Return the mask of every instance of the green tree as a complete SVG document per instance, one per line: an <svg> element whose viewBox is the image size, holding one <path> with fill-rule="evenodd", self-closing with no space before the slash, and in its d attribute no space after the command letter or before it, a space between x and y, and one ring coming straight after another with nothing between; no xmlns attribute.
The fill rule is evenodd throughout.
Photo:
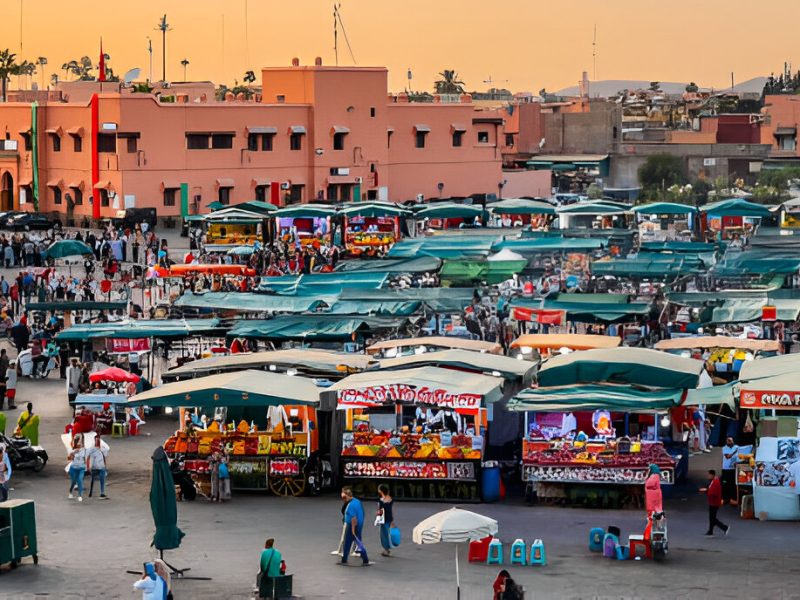
<svg viewBox="0 0 800 600"><path fill-rule="evenodd" d="M696 205L701 205L708 202L708 196L713 187L706 179L697 179L692 185Z"/></svg>
<svg viewBox="0 0 800 600"><path fill-rule="evenodd" d="M458 76L455 70L450 70L446 69L439 73L440 80L435 81L434 86L435 93L440 94L464 94L464 83L458 79Z"/></svg>
<svg viewBox="0 0 800 600"><path fill-rule="evenodd" d="M682 159L669 153L653 154L647 158L644 164L639 167L638 176L645 198L652 199L656 198L664 199L666 189L674 185L683 185L685 181Z"/></svg>
<svg viewBox="0 0 800 600"><path fill-rule="evenodd" d="M588 186L586 194L589 199L596 200L603 198L603 190L601 186L595 183L593 183Z"/></svg>
<svg viewBox="0 0 800 600"><path fill-rule="evenodd" d="M20 65L16 61L16 54L11 53L9 49L0 51L0 81L2 85L2 88L0 96L3 102L7 102L7 90L8 80L11 76L19 74Z"/></svg>

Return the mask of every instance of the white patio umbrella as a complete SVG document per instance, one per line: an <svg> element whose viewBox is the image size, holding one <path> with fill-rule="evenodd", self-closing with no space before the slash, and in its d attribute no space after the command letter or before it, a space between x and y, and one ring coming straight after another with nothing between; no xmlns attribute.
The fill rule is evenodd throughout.
<svg viewBox="0 0 800 600"><path fill-rule="evenodd" d="M469 511L454 507L448 510L435 514L419 523L413 530L413 542L419 544L430 544L442 542L455 543L455 556L457 591L457 599L460 599L460 581L458 551L458 544L478 540L497 533L498 529L497 521L488 517Z"/></svg>

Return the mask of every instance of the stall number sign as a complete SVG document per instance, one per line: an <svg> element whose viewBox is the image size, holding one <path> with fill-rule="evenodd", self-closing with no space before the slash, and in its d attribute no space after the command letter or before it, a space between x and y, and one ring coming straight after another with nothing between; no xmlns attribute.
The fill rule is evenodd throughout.
<svg viewBox="0 0 800 600"><path fill-rule="evenodd" d="M638 469L622 467L598 467L588 466L584 467L543 465L523 465L523 481L557 483L594 483L617 484L644 484L648 475L647 468ZM674 469L662 467L661 472L662 484L674 484Z"/></svg>
<svg viewBox="0 0 800 600"><path fill-rule="evenodd" d="M761 408L784 409L800 409L800 392L778 391L742 391L740 398L742 407L749 408Z"/></svg>
<svg viewBox="0 0 800 600"><path fill-rule="evenodd" d="M415 404L423 404L459 410L475 410L481 407L481 395L468 393L454 393L442 388L432 388L425 386L420 387L402 384L385 385L354 389L344 389L339 392L339 408L364 407L376 407L394 403Z"/></svg>
<svg viewBox="0 0 800 600"><path fill-rule="evenodd" d="M275 459L270 461L269 467L271 476L298 476L300 473L300 465L297 460L289 459Z"/></svg>
<svg viewBox="0 0 800 600"><path fill-rule="evenodd" d="M432 479L475 480L475 467L474 463L439 462L389 461L346 461L344 465L344 476L351 478L382 478L405 479Z"/></svg>

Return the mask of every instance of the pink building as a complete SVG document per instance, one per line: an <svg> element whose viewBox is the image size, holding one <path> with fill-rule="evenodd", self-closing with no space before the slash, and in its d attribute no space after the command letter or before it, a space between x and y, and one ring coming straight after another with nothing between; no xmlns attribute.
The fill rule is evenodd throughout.
<svg viewBox="0 0 800 600"><path fill-rule="evenodd" d="M800 124L800 95L770 95L765 97L765 103L762 113L764 117L764 122L761 128L761 144L771 144L770 158L785 162L787 166L796 164L796 160L800 157L800 149L798 145L797 131Z"/></svg>
<svg viewBox="0 0 800 600"><path fill-rule="evenodd" d="M262 93L254 100L215 101L210 84L160 89L161 96L134 93L115 84L82 83L62 92L62 98L0 104L0 208L56 212L71 218L82 216L107 217L126 207L156 207L161 217L201 213L213 201L231 204L257 199L279 204L326 200L374 199L401 200L501 192L511 176L519 192L540 193L540 183L531 176L502 173L503 117L499 111L477 109L468 96L437 97L435 103L411 103L405 95L387 95L386 68L348 67L303 66L295 59L291 67L266 68L262 72Z"/></svg>

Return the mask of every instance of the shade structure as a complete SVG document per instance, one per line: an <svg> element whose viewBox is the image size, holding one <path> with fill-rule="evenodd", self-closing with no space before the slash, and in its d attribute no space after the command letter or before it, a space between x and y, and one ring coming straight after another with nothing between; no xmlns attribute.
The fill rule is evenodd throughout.
<svg viewBox="0 0 800 600"><path fill-rule="evenodd" d="M377 217L392 216L403 217L412 215L411 211L394 204L378 202L365 202L361 203L355 203L341 208L338 214L343 215L349 218L358 217Z"/></svg>
<svg viewBox="0 0 800 600"><path fill-rule="evenodd" d="M278 218L305 218L318 217L320 218L336 216L336 207L330 205L320 204L313 204L300 204L281 208L271 213L271 216Z"/></svg>
<svg viewBox="0 0 800 600"><path fill-rule="evenodd" d="M490 231L476 229L469 232L469 235L437 235L420 238L406 238L394 244L387 254L387 258L413 258L423 256L431 256L439 258L461 258L487 256L490 252L492 246L498 239L497 234Z"/></svg>
<svg viewBox="0 0 800 600"><path fill-rule="evenodd" d="M633 208L634 212L642 214L669 215L675 215L690 214L696 212L696 208L689 205L677 203L665 202L656 202L637 206Z"/></svg>
<svg viewBox="0 0 800 600"><path fill-rule="evenodd" d="M395 370L413 367L430 366L498 375L511 380L518 380L523 383L529 383L537 368L537 362L521 360L504 356L459 349L451 349L433 352L427 352L388 359L381 359L380 364L380 370ZM457 373L452 376L458 378Z"/></svg>
<svg viewBox="0 0 800 600"><path fill-rule="evenodd" d="M421 209L416 211L415 217L418 219L430 218L431 219L452 219L457 218L468 219L472 219L483 216L484 212L483 207L479 206L447 202L428 205Z"/></svg>
<svg viewBox="0 0 800 600"><path fill-rule="evenodd" d="M480 282L485 282L489 285L493 285L509 279L513 274L521 272L528 265L528 260L524 258L520 260L496 260L492 261L481 259L445 259L440 272L441 281L457 286L462 285L470 285Z"/></svg>
<svg viewBox="0 0 800 600"><path fill-rule="evenodd" d="M747 381L786 375L794 375L798 380L796 387L800 388L800 354L795 353L793 354L788 354L744 362L740 370L739 377L739 381Z"/></svg>
<svg viewBox="0 0 800 600"><path fill-rule="evenodd" d="M370 345L367 349L367 353L372 354L394 348L400 349L404 348L424 346L428 348L450 349L459 349L498 354L502 354L502 348L498 343L454 337L438 336L430 336L428 337L406 338L386 340Z"/></svg>
<svg viewBox="0 0 800 600"><path fill-rule="evenodd" d="M430 256L421 256L413 258L379 259L354 259L340 262L336 267L335 273L357 272L404 273L418 273L438 271L442 263L441 259Z"/></svg>
<svg viewBox="0 0 800 600"><path fill-rule="evenodd" d="M731 198L733 199L722 200L701 206L699 210L713 216L726 216L757 217L769 217L773 215L766 206L738 198Z"/></svg>
<svg viewBox="0 0 800 600"><path fill-rule="evenodd" d="M580 202L561 207L556 210L558 214L611 216L624 214L630 211L630 207L608 201L591 201L587 202Z"/></svg>
<svg viewBox="0 0 800 600"><path fill-rule="evenodd" d="M555 207L547 202L527 199L505 199L487 205L487 208L496 214L521 215L547 214L550 215L555 214Z"/></svg>
<svg viewBox="0 0 800 600"><path fill-rule="evenodd" d="M339 301L370 301L393 302L420 302L429 310L435 312L459 312L471 304L474 292L473 288L432 288L376 289L355 289L343 288L339 297Z"/></svg>
<svg viewBox="0 0 800 600"><path fill-rule="evenodd" d="M589 252L603 248L608 243L608 239L586 238L568 238L556 236L552 237L511 239L499 241L493 245L492 250L499 250L508 249L521 254L542 254L560 252Z"/></svg>
<svg viewBox="0 0 800 600"><path fill-rule="evenodd" d="M593 262L591 266L592 274L596 276L606 276L655 279L702 273L708 270L708 265L697 255L686 254L666 255L651 253L647 253L634 259L630 258L602 260Z"/></svg>
<svg viewBox="0 0 800 600"><path fill-rule="evenodd" d="M300 313L315 310L329 302L334 303L336 297L331 298L323 297L271 295L259 293L239 292L208 292L201 294L187 292L174 302L174 307L189 307L221 311L252 312Z"/></svg>
<svg viewBox="0 0 800 600"><path fill-rule="evenodd" d="M162 447L157 447L152 456L153 466L150 495L151 510L155 526L155 533L151 545L158 550L168 550L178 548L185 534L177 527L177 509L175 487L166 453Z"/></svg>
<svg viewBox="0 0 800 600"><path fill-rule="evenodd" d="M224 204L218 201L213 201L205 206L213 211L219 210L225 208Z"/></svg>
<svg viewBox="0 0 800 600"><path fill-rule="evenodd" d="M262 214L272 213L278 209L278 207L270 203L256 200L252 200L236 205L236 208Z"/></svg>
<svg viewBox="0 0 800 600"><path fill-rule="evenodd" d="M53 259L88 255L93 254L93 250L83 242L77 240L60 240L52 243L46 250L46 256Z"/></svg>
<svg viewBox="0 0 800 600"><path fill-rule="evenodd" d="M397 331L409 321L404 317L376 316L354 316L321 314L317 314L280 315L274 318L265 320L241 320L228 332L227 337L231 339L239 337L244 338L278 341L296 340L313 341L339 341L352 340L355 335L371 335L377 332Z"/></svg>
<svg viewBox="0 0 800 600"><path fill-rule="evenodd" d="M197 378L163 385L132 397L129 406L174 407L201 406L246 406L261 407L283 405L313 405L319 402L319 390L310 380L276 373L252 370L245 370Z"/></svg>
<svg viewBox="0 0 800 600"><path fill-rule="evenodd" d="M600 409L623 412L650 412L670 409L680 404L683 390L673 388L656 390L642 389L627 385L574 384L570 385L525 389L507 403L507 410L521 411L559 412L564 411L590 411Z"/></svg>
<svg viewBox="0 0 800 600"><path fill-rule="evenodd" d="M564 313L567 321L590 323L596 323L603 322L608 323L634 321L650 313L650 304L642 302L628 303L621 303L614 301L582 301L576 298L582 294L560 294L554 301L549 298L542 300L538 299L518 298L511 302L510 307L514 309L524 309L529 311L533 314L551 314L556 310Z"/></svg>
<svg viewBox="0 0 800 600"><path fill-rule="evenodd" d="M565 347L574 350L585 350L601 348L614 348L620 346L621 342L621 338L614 336L579 334L524 334L512 342L511 347L513 348L528 347L540 350L547 349L559 349Z"/></svg>
<svg viewBox="0 0 800 600"><path fill-rule="evenodd" d="M497 521L474 512L454 507L448 510L435 514L419 523L413 530L413 541L418 544L430 544L442 542L455 543L455 555L457 598L460 598L460 582L458 544L478 540L497 533L498 529Z"/></svg>
<svg viewBox="0 0 800 600"><path fill-rule="evenodd" d="M544 387L591 383L604 383L627 384L666 388L697 388L704 368L704 362L643 348L619 347L621 348L588 350L555 357L545 362L539 372L538 379L540 385Z"/></svg>
<svg viewBox="0 0 800 600"><path fill-rule="evenodd" d="M84 323L75 325L58 333L55 338L60 341L84 341L103 338L122 339L145 338L158 338L162 339L187 337L195 335L208 335L219 333L220 319L190 319L174 320L136 320L113 323Z"/></svg>
<svg viewBox="0 0 800 600"><path fill-rule="evenodd" d="M109 367L109 368L90 374L89 379L91 383L104 381L121 382L127 382L138 383L141 379L139 375L129 372L117 367Z"/></svg>
<svg viewBox="0 0 800 600"><path fill-rule="evenodd" d="M658 341L653 348L657 350L667 351L672 350L709 349L713 348L738 349L753 351L778 351L781 343L777 340L760 340L744 338L738 338L727 336L689 336ZM798 361L797 368L800 368L800 355L786 355L790 356L797 356L794 360ZM741 368L744 372L745 365Z"/></svg>

